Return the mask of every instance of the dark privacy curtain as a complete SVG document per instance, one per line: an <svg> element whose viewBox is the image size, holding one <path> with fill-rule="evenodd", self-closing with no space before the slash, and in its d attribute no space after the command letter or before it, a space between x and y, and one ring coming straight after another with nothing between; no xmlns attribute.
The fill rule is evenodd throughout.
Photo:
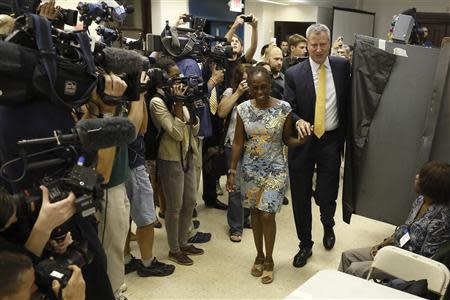
<svg viewBox="0 0 450 300"><path fill-rule="evenodd" d="M352 74L351 110L348 115L350 119L347 136L345 160L345 172L343 192L343 218L345 222L350 223L351 216L354 211L354 206L353 187L358 184L359 172L365 147L367 145L370 127L373 118L375 114L383 92L388 81L396 60L396 56L373 46L361 40L356 40L353 57Z"/></svg>

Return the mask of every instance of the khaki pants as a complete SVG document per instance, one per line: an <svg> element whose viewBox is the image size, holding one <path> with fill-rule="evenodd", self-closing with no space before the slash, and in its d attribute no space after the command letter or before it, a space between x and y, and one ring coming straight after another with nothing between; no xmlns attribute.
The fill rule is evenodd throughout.
<svg viewBox="0 0 450 300"><path fill-rule="evenodd" d="M362 248L352 249L345 251L342 254L341 261L338 270L354 276L360 277L366 279L372 265L373 259L372 255L370 253L372 247ZM392 278L384 273L375 269L371 277L379 279Z"/></svg>
<svg viewBox="0 0 450 300"><path fill-rule="evenodd" d="M102 204L102 211L99 215L99 238L105 251L107 258L107 272L114 292L115 294L124 282L125 277L124 270L124 248L129 228L130 204L126 194L125 184L123 183L112 188L108 188L105 193L105 200Z"/></svg>
<svg viewBox="0 0 450 300"><path fill-rule="evenodd" d="M190 165L188 173L183 172L180 162L160 160L157 161L158 169L158 174L166 200L165 224L170 251L173 253L179 252L181 247L187 246L187 241L189 237L189 232L192 222L192 214L195 206L197 193L196 184L195 166L191 157L190 159Z"/></svg>

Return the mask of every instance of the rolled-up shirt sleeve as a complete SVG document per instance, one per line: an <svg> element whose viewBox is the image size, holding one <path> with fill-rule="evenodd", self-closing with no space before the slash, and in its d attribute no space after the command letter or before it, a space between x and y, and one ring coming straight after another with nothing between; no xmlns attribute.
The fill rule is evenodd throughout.
<svg viewBox="0 0 450 300"><path fill-rule="evenodd" d="M165 132L173 139L177 141L183 141L185 127L186 123L177 117L173 116L166 106L164 102L161 98L155 97L150 101L151 114L154 118L155 125L160 128L164 129ZM196 131L198 134L199 122L194 128L194 132Z"/></svg>

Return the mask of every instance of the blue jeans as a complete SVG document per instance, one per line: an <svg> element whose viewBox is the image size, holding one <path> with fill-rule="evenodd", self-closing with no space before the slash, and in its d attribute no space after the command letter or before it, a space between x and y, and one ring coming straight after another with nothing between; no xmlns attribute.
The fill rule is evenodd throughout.
<svg viewBox="0 0 450 300"><path fill-rule="evenodd" d="M241 193L238 185L239 181L239 172L237 172L236 183L238 187L235 192L229 192L228 208L227 213L227 218L228 224L230 228L229 230L230 234L242 234L243 230L244 224L250 224L249 215L250 217L250 209L246 208L243 208L243 201ZM231 164L231 146L227 144L225 147L225 153L228 163L229 168Z"/></svg>

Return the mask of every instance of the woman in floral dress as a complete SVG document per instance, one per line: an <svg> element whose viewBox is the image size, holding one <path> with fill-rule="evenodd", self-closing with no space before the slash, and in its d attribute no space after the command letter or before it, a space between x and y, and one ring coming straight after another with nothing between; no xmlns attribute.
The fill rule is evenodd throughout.
<svg viewBox="0 0 450 300"><path fill-rule="evenodd" d="M293 136L294 132L290 105L286 102L270 97L272 80L268 71L262 67L254 67L248 70L248 81L252 98L237 107L238 114L232 150L231 168L228 172L227 187L229 191L234 191L236 187L236 172L240 172L240 186L245 207L251 208L251 220L254 239L257 252L257 256L250 273L256 277L262 277L261 281L266 284L273 282L273 272L274 264L272 255L276 233L275 214L280 211L282 203L288 184L288 175L287 164L283 154L283 143L289 146L296 146L301 144L305 141ZM243 154L240 169L236 170L237 163Z"/></svg>

